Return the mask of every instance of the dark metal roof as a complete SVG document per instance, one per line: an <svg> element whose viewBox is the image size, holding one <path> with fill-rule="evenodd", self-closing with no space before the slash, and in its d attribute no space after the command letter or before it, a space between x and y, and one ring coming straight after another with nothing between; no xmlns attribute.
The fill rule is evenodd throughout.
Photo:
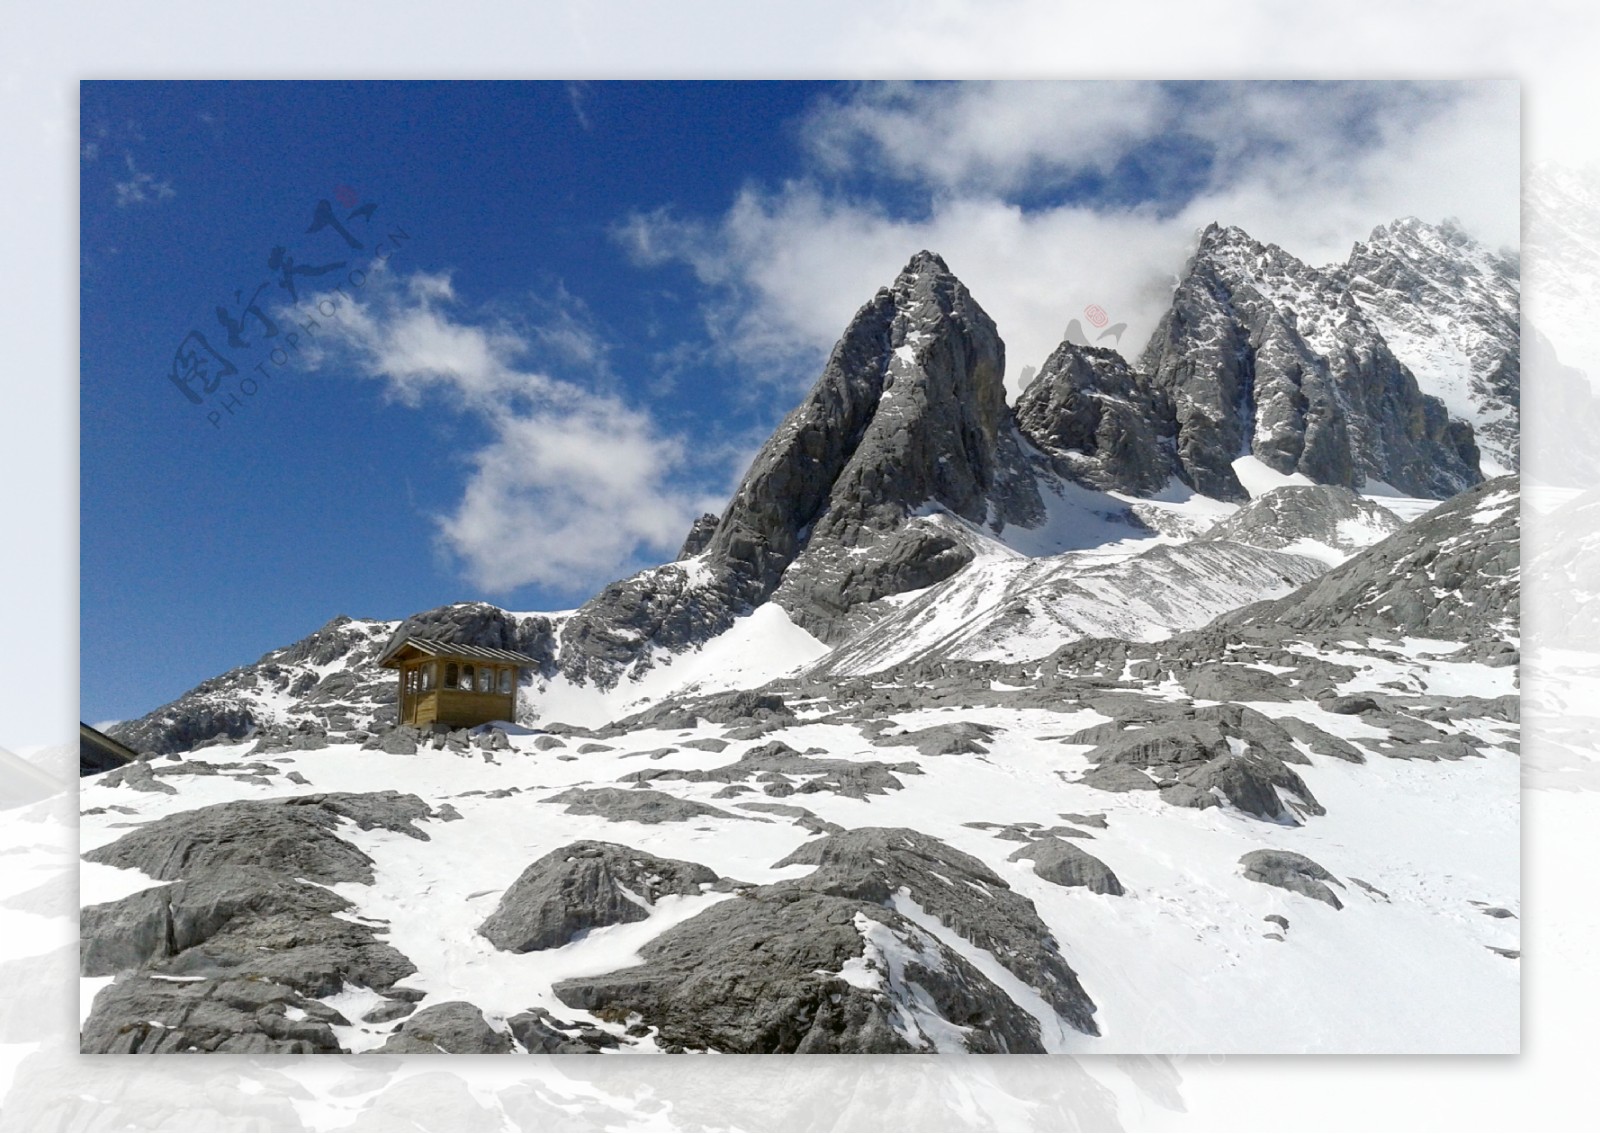
<svg viewBox="0 0 1600 1134"><path fill-rule="evenodd" d="M137 761L138 754L126 745L80 721L79 776L96 774Z"/></svg>
<svg viewBox="0 0 1600 1134"><path fill-rule="evenodd" d="M430 656L459 658L506 662L537 668L540 663L532 657L515 651L413 636L408 636L391 645L378 660L379 666L390 667L392 659L406 647L413 647L420 652Z"/></svg>

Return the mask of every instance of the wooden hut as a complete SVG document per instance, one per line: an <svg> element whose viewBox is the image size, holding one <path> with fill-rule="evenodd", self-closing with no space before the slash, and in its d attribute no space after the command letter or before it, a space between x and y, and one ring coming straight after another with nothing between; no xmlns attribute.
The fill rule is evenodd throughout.
<svg viewBox="0 0 1600 1134"><path fill-rule="evenodd" d="M80 721L79 776L88 776L111 770L136 761L139 755L125 745Z"/></svg>
<svg viewBox="0 0 1600 1134"><path fill-rule="evenodd" d="M515 722L516 698L522 669L538 667L536 659L514 651L408 636L389 646L377 664L399 671L399 722L423 728L437 724L456 728L473 726L497 720Z"/></svg>

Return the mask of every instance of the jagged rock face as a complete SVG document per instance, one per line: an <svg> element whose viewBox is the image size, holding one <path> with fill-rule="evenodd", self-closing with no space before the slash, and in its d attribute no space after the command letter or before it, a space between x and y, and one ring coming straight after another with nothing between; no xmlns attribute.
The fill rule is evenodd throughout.
<svg viewBox="0 0 1600 1134"><path fill-rule="evenodd" d="M1519 478L1510 476L1488 481L1456 497L1285 598L1254 605L1218 620L1225 625L1267 627L1304 632L1363 628L1380 633L1472 642L1519 637L1520 587Z"/></svg>
<svg viewBox="0 0 1600 1134"><path fill-rule="evenodd" d="M1164 488L1173 472L1170 448L1150 390L1117 351L1062 342L1018 400L1015 411L1018 427L1026 439L1050 457L1059 473L1095 488L1150 495Z"/></svg>
<svg viewBox="0 0 1600 1134"><path fill-rule="evenodd" d="M1317 482L1360 489L1367 479L1380 480L1414 496L1449 497L1481 479L1471 426L1451 420L1442 401L1421 393L1413 376L1395 357L1379 331L1337 279L1309 267L1274 245L1262 245L1238 229L1207 228L1163 319L1139 362L1175 421L1179 472L1199 493L1240 501L1247 495L1230 465L1247 452L1281 473L1302 473Z"/></svg>
<svg viewBox="0 0 1600 1134"><path fill-rule="evenodd" d="M626 672L636 676L652 664L651 654L658 649L677 651L710 639L728 628L743 606L741 582L733 572L708 564L704 555L646 570L605 587L563 623L560 635L560 671L575 682L591 681L609 687Z"/></svg>
<svg viewBox="0 0 1600 1134"><path fill-rule="evenodd" d="M510 650L523 653L539 661L543 673L553 672L555 649L554 624L550 618L540 615L519 617L488 603L469 602L449 605L410 616L399 625L390 639L391 643L409 636L433 638L454 643Z"/></svg>
<svg viewBox="0 0 1600 1134"><path fill-rule="evenodd" d="M931 501L977 523L988 519L990 496L1003 476L998 452L1007 411L1003 381L1004 349L992 321L936 255L924 252L915 257L890 288L883 289L858 312L833 352L816 387L763 448L739 488L710 545L711 553L735 566L762 591L770 593L804 546L828 541L854 548L869 536L902 527L911 510Z"/></svg>
<svg viewBox="0 0 1600 1134"><path fill-rule="evenodd" d="M1289 547L1301 540L1311 540L1338 550L1355 552L1371 545L1400 529L1404 523L1392 512L1342 487L1329 485L1287 486L1264 494L1215 525L1199 538L1206 541L1227 540L1273 550Z"/></svg>
<svg viewBox="0 0 1600 1134"><path fill-rule="evenodd" d="M831 354L818 383L761 450L708 540L698 524L684 550L699 546L695 569L654 569L607 588L569 621L562 633L562 669L571 678L608 684L650 646L678 649L724 629L737 614L774 597L800 624L827 641L853 607L945 579L970 561L972 553L955 534L916 515L943 511L998 529L1008 522L1038 522L1044 510L1009 412L1003 383L1004 348L992 321L938 256L924 251L856 314Z"/></svg>
<svg viewBox="0 0 1600 1134"><path fill-rule="evenodd" d="M1422 387L1443 400L1453 417L1471 423L1484 458L1508 473L1519 468L1520 331L1520 279L1517 259L1486 250L1450 219L1436 226L1411 217L1375 228L1367 242L1356 243L1345 265L1333 270L1375 324L1396 356L1410 369Z"/></svg>
<svg viewBox="0 0 1600 1134"><path fill-rule="evenodd" d="M680 561L699 555L705 549L716 530L719 522L719 516L707 512L695 520L676 558Z"/></svg>

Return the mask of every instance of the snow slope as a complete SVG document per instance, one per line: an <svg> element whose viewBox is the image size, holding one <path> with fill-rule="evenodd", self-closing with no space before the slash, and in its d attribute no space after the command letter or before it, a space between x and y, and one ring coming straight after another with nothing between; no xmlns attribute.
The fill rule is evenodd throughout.
<svg viewBox="0 0 1600 1134"><path fill-rule="evenodd" d="M857 799L822 790L792 798L821 820L846 826L911 826L976 857L1034 903L1098 1006L1099 1038L1056 1026L1043 1034L1049 1050L1077 1052L1511 1052L1518 1046L1518 965L1489 948L1518 948L1516 919L1484 916L1483 908L1517 909L1517 762L1511 724L1488 718L1467 723L1491 741L1473 758L1443 763L1371 757L1361 765L1313 754L1301 774L1328 811L1298 827L1266 822L1226 805L1198 811L1170 807L1150 792L1110 793L1079 783L1089 746L1056 739L1109 719L1093 710L971 708L958 718L997 730L986 754L924 756L910 748L874 748L855 726L826 723L820 706L792 725L717 753L684 746L690 741L728 739L724 725L635 731L573 758L578 741L541 751L533 734L513 731L508 750L386 755L348 745L265 757L279 771L265 784L226 774L171 774L177 794L143 793L87 780L82 792L84 849L99 846L152 819L228 799L294 797L310 791L368 791L377 783L459 811L461 820L425 822L427 841L346 823L338 834L375 860L375 882L334 887L420 970L405 982L425 994L420 1007L464 998L480 1008L492 1027L533 1006L621 1034L621 1026L565 1005L551 991L560 978L604 973L636 962L639 946L729 894L662 899L643 921L593 930L560 949L528 954L501 953L474 931L526 864L576 839L604 838L760 884L805 875L810 867L772 865L813 836L780 814L753 812L719 795L717 782L655 781L650 786L717 808L721 815L651 825L570 814L549 798L568 786L606 786L643 767L713 769L772 739L848 761L910 760L921 774L901 774L902 789ZM1059 824L1063 815L1105 817L1076 841L1116 872L1127 892L1117 898L1059 886L1036 876L993 825ZM1305 853L1338 878L1343 909L1247 880L1237 868L1240 855L1264 846ZM1507 671L1431 659L1423 643L1400 643L1399 659L1345 684L1350 693L1400 675L1491 693L1500 691ZM1253 703L1264 714L1305 719L1359 744L1383 731L1303 701ZM100 867L86 901L146 887L150 879ZM352 1024L338 1035L352 1052L377 1047L397 1025ZM894 730L950 723L952 709L894 713ZM358 987L326 999L352 1018L382 998ZM223 768L247 759L248 744L214 747L205 755ZM941 939L981 967L993 961L947 928ZM1274 940L1268 914L1287 918L1289 929ZM86 997L104 987L104 978L85 982ZM627 1051L653 1050L648 1036Z"/></svg>

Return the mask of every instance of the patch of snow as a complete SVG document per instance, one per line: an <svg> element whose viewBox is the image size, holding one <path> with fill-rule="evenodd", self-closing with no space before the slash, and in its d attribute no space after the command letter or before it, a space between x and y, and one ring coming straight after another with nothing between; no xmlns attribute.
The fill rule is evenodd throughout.
<svg viewBox="0 0 1600 1134"><path fill-rule="evenodd" d="M792 621L780 605L769 601L735 622L731 628L697 649L675 654L658 652L654 666L637 679L624 679L607 691L590 684L577 685L563 675L525 688L519 706L525 720L559 721L582 726L596 726L635 713L670 695L689 692L706 693L754 687L796 671L826 654L829 648Z"/></svg>
<svg viewBox="0 0 1600 1134"><path fill-rule="evenodd" d="M1283 474L1275 470L1253 455L1247 454L1233 460L1232 467L1241 484L1253 499L1276 489L1288 486L1311 486L1316 483L1302 473Z"/></svg>

